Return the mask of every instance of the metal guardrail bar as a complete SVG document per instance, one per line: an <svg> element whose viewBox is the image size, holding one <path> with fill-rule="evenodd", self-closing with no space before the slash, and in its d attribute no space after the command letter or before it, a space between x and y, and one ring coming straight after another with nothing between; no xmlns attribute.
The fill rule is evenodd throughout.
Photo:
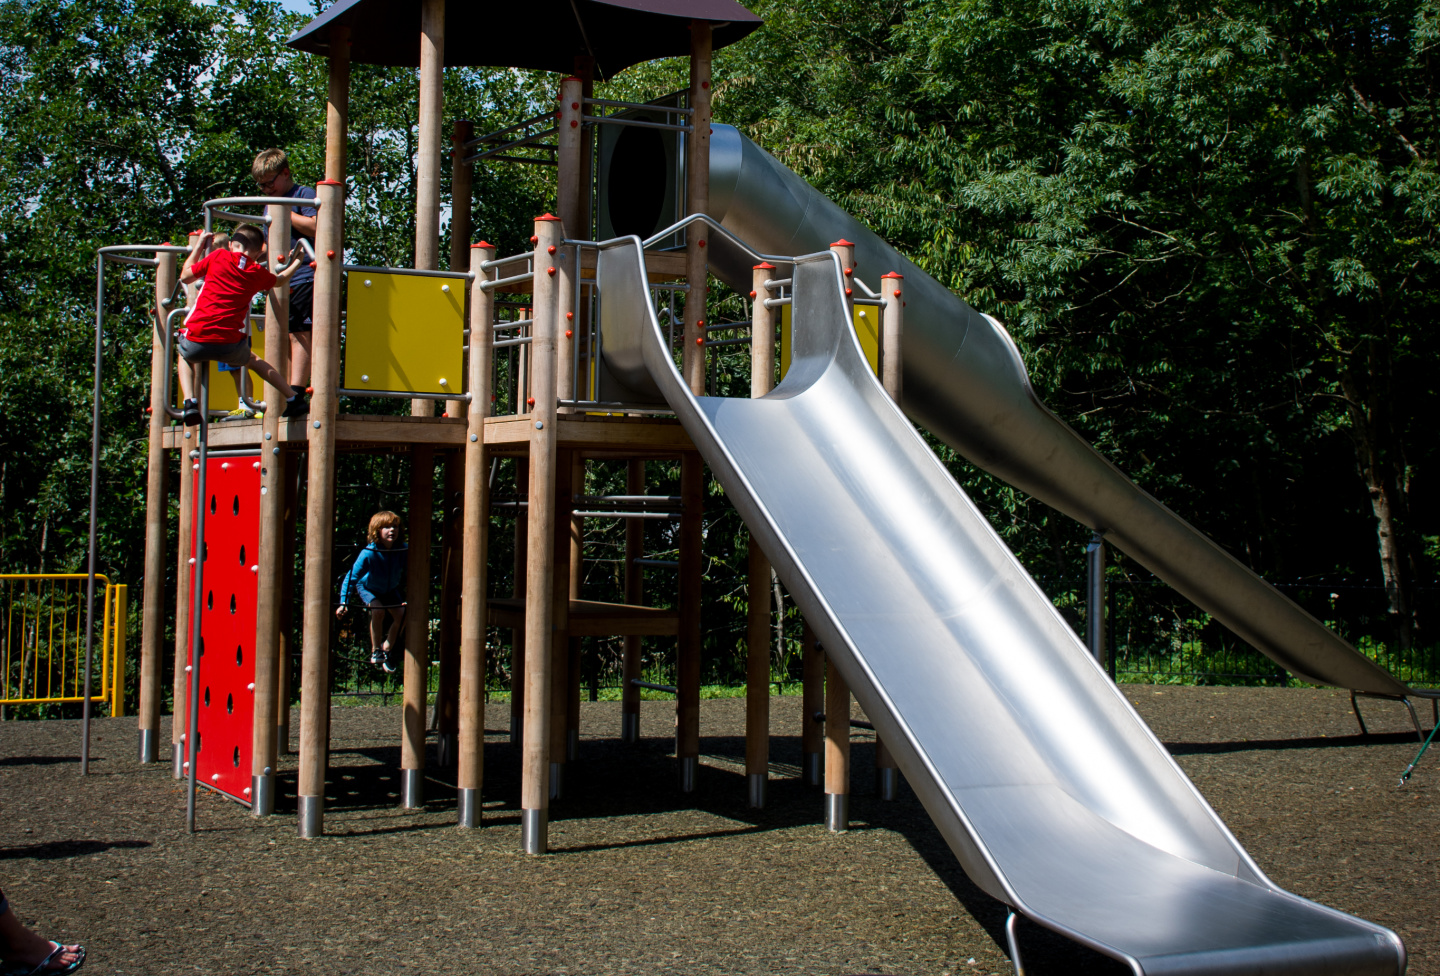
<svg viewBox="0 0 1440 976"><path fill-rule="evenodd" d="M766 299L763 303L765 307L770 308L792 304L792 298L786 297L787 298Z"/></svg>
<svg viewBox="0 0 1440 976"><path fill-rule="evenodd" d="M719 339L713 340L707 339L702 343L706 347L711 347L750 344L752 340L748 337L734 337L736 338Z"/></svg>
<svg viewBox="0 0 1440 976"><path fill-rule="evenodd" d="M638 405L615 401L587 401L562 399L557 402L559 406L590 410L647 415L659 415L674 414L673 409L668 407L656 407L652 405L642 404Z"/></svg>
<svg viewBox="0 0 1440 976"><path fill-rule="evenodd" d="M683 496L676 495L664 496L636 495L578 495L573 495L573 501L589 504L606 502L617 503L637 503L644 504L649 503L677 505L683 503Z"/></svg>
<svg viewBox="0 0 1440 976"><path fill-rule="evenodd" d="M609 124L684 132L692 132L692 126L683 124L661 123L629 118L620 115L602 116L585 115L581 117L585 123L590 124L596 123Z"/></svg>
<svg viewBox="0 0 1440 976"><path fill-rule="evenodd" d="M482 289L489 291L505 285L515 284L533 281L533 276L534 272L530 271L525 273L504 278L483 281L481 284Z"/></svg>
<svg viewBox="0 0 1440 976"><path fill-rule="evenodd" d="M502 348L519 345L530 344L533 337L526 336L515 338L498 340L493 343L493 348Z"/></svg>
<svg viewBox="0 0 1440 976"><path fill-rule="evenodd" d="M768 290L774 290L793 286L793 278L784 278L782 279L767 279L763 286Z"/></svg>
<svg viewBox="0 0 1440 976"><path fill-rule="evenodd" d="M678 690L675 686L652 683L643 681L639 679L631 679L631 685L637 687L678 695Z"/></svg>
<svg viewBox="0 0 1440 976"><path fill-rule="evenodd" d="M676 106L670 106L653 103L642 103L592 98L582 98L582 104L650 111L657 110L664 112L693 116L693 108Z"/></svg>
<svg viewBox="0 0 1440 976"><path fill-rule="evenodd" d="M339 395L357 397L412 399L441 400L454 400L462 402L469 402L471 394L439 393L408 391L393 391L363 390L340 387L337 391Z"/></svg>
<svg viewBox="0 0 1440 976"><path fill-rule="evenodd" d="M489 141L494 141L500 139L507 133L533 125L543 120L554 118L554 112L548 110L523 121L489 133L474 137L464 143L463 147L468 148Z"/></svg>
<svg viewBox="0 0 1440 976"><path fill-rule="evenodd" d="M481 269L487 271L497 268L503 265L524 261L528 264L533 260L533 252L523 252L518 254L488 260L481 263Z"/></svg>
<svg viewBox="0 0 1440 976"><path fill-rule="evenodd" d="M666 560L642 558L632 560L633 565L660 568L674 569L678 570L680 563L676 560Z"/></svg>
<svg viewBox="0 0 1440 976"><path fill-rule="evenodd" d="M375 266L347 265L341 267L346 272L355 272L366 273L458 279L469 279L473 276L468 272L435 271L415 269Z"/></svg>
<svg viewBox="0 0 1440 976"><path fill-rule="evenodd" d="M467 157L462 161L472 162L491 157L515 148L535 143L539 140L558 133L558 128L553 127L548 129Z"/></svg>
<svg viewBox="0 0 1440 976"><path fill-rule="evenodd" d="M651 519L656 520L679 521L681 517L680 513L658 512L589 510L581 511L576 510L571 513L572 517L583 518Z"/></svg>

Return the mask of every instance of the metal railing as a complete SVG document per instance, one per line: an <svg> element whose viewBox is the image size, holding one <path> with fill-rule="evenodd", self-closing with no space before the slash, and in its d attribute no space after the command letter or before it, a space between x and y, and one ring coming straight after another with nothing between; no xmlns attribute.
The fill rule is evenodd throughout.
<svg viewBox="0 0 1440 976"><path fill-rule="evenodd" d="M92 704L108 704L112 716L124 715L125 668L128 603L127 585L111 583L103 574L94 578L104 584L98 686L85 674L86 598L88 574L0 574L0 705L39 705L84 702L87 683Z"/></svg>

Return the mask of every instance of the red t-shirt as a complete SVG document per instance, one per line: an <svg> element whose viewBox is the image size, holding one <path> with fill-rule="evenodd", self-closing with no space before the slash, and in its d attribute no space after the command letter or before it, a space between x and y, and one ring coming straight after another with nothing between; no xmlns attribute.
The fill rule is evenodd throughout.
<svg viewBox="0 0 1440 976"><path fill-rule="evenodd" d="M246 337L247 318L254 296L273 287L279 279L266 268L264 262L245 259L243 268L241 262L245 255L230 250L218 250L191 266L192 273L205 279L194 310L187 319L184 329L185 337L191 341L203 343L236 343Z"/></svg>

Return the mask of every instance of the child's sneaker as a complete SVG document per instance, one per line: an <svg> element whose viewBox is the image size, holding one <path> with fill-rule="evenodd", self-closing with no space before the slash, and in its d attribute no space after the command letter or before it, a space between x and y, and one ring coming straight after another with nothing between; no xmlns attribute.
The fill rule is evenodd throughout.
<svg viewBox="0 0 1440 976"><path fill-rule="evenodd" d="M302 396L298 394L289 400L281 414L282 419L288 419L307 415L309 411L309 405Z"/></svg>
<svg viewBox="0 0 1440 976"><path fill-rule="evenodd" d="M248 407L243 405L231 411L223 419L227 421L234 420L245 420L254 419L262 415Z"/></svg>
<svg viewBox="0 0 1440 976"><path fill-rule="evenodd" d="M197 426L201 423L201 418L197 399L187 399L183 401L182 408L184 413L183 422L185 426Z"/></svg>
<svg viewBox="0 0 1440 976"><path fill-rule="evenodd" d="M370 662L374 667L382 667L385 662L386 658L384 654L378 649L372 651Z"/></svg>

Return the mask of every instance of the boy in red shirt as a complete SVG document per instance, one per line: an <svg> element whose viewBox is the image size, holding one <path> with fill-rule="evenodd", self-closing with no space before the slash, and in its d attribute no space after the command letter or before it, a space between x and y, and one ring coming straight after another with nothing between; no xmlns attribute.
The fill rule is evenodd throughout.
<svg viewBox="0 0 1440 976"><path fill-rule="evenodd" d="M231 239L228 250L217 250L200 259L215 235L207 232L198 239L186 261L180 277L186 285L202 277L206 283L198 297L194 311L188 316L179 341L179 353L189 366L211 361L253 370L278 389L287 390L291 387L274 367L251 352L247 328L250 307L254 296L288 280L301 264L298 247L291 253L289 265L276 275L267 270L264 257L265 239L254 225L240 225ZM186 397L183 408L187 427L199 424L200 416L189 369L180 369L181 385ZM305 407L292 393L281 416L287 418L305 413Z"/></svg>

